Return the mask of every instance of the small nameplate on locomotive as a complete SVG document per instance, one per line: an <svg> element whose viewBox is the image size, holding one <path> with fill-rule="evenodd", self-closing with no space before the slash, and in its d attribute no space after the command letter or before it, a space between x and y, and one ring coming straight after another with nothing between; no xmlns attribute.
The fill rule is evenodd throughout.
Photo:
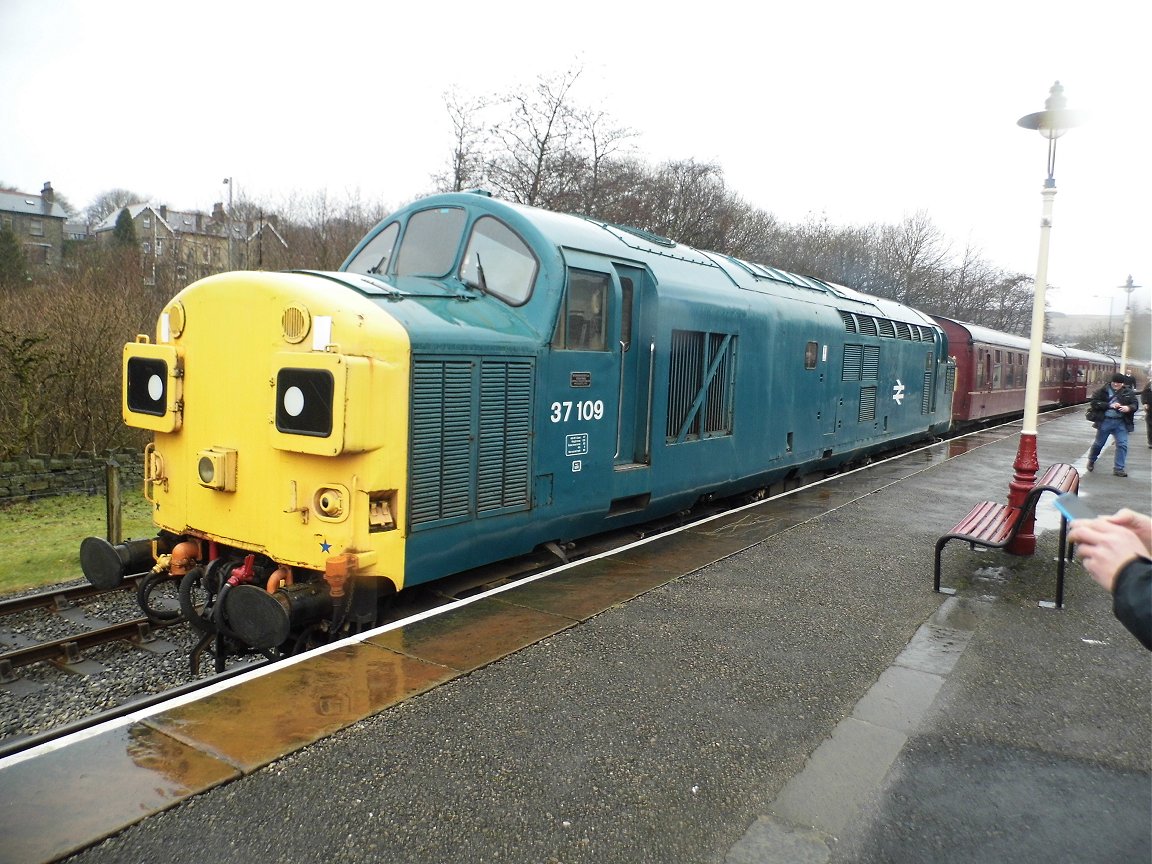
<svg viewBox="0 0 1152 864"><path fill-rule="evenodd" d="M591 386L591 372L572 372L570 378L570 386L573 388L587 388Z"/></svg>

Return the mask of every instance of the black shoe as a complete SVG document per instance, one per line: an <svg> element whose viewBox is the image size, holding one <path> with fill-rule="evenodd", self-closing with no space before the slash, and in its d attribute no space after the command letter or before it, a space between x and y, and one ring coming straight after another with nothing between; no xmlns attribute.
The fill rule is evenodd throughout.
<svg viewBox="0 0 1152 864"><path fill-rule="evenodd" d="M1113 472L1114 476L1121 477L1128 477L1128 473L1121 469L1115 469Z"/></svg>
<svg viewBox="0 0 1152 864"><path fill-rule="evenodd" d="M1087 471L1089 472L1093 472L1094 470L1094 462L1088 462L1087 465Z"/></svg>

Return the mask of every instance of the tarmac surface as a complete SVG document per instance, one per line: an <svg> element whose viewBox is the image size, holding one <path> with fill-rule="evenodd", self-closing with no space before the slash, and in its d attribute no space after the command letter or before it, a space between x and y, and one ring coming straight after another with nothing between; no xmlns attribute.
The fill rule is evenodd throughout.
<svg viewBox="0 0 1152 864"><path fill-rule="evenodd" d="M1058 517L1047 495L1037 514L1037 554L1024 558L952 542L943 551L943 583L958 590L952 598L932 592L933 544L978 501L1005 499L1018 439L1019 423L1001 434L947 442L901 457L899 478L881 480L890 462L792 493L792 527L379 712L249 773L176 804L67 859L71 862L446 862L786 864L891 862L1152 862L1152 657L1111 614L1111 598L1075 564L1069 564L1064 609L1042 608L1037 601L1054 598ZM1069 461L1082 471L1081 496L1099 512L1151 508L1152 464L1140 424L1131 438L1127 478L1112 477L1110 448L1091 474L1083 473L1092 430L1078 411L1040 417L1040 466ZM42 812L69 819L45 800Z"/></svg>

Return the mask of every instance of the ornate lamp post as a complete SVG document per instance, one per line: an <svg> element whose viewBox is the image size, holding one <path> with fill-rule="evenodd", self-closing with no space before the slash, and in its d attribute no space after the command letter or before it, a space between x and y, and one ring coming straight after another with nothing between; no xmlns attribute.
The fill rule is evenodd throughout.
<svg viewBox="0 0 1152 864"><path fill-rule="evenodd" d="M1133 277L1129 274L1126 284L1120 287L1128 293L1123 324L1123 329L1120 372L1128 374L1128 362L1129 338L1132 315L1132 294L1135 289L1143 286L1133 284Z"/></svg>
<svg viewBox="0 0 1152 864"><path fill-rule="evenodd" d="M1054 170L1057 140L1069 129L1083 122L1079 112L1067 110L1062 86L1057 80L1052 87L1043 111L1026 115L1017 121L1020 127L1037 130L1048 141L1047 176L1042 191L1041 236L1035 282L1035 288L1030 335L1030 350L1026 381L1024 417L1017 455L1013 465L1014 477L1010 483L1008 501L1011 506L1022 507L1028 493L1034 484L1039 465L1036 444L1040 388L1042 381L1042 349L1045 326L1045 298L1053 201L1056 191ZM1032 555L1035 550L1034 517L1030 515L1023 523L1014 543L1006 549L1014 555Z"/></svg>

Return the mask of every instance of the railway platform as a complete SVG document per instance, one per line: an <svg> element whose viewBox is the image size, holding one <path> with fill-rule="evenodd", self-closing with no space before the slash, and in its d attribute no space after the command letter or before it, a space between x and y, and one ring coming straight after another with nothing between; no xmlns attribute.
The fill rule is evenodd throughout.
<svg viewBox="0 0 1152 864"><path fill-rule="evenodd" d="M1043 607L1055 594L1058 518L1048 495L1037 512L1037 553L1027 558L951 544L943 551L943 582L958 590L951 598L932 591L934 542L978 500L1006 497L1019 423L924 448L553 573L319 655L284 665L156 714L145 712L53 747L0 761L0 862L251 861L405 862L827 864L1152 861L1152 656L1114 619L1109 596L1075 564L1069 564L1063 609ZM1139 430L1131 437L1127 479L1084 470L1092 429L1077 409L1040 416L1040 463L1069 462L1082 471L1080 494L1098 512L1150 508L1152 461Z"/></svg>

